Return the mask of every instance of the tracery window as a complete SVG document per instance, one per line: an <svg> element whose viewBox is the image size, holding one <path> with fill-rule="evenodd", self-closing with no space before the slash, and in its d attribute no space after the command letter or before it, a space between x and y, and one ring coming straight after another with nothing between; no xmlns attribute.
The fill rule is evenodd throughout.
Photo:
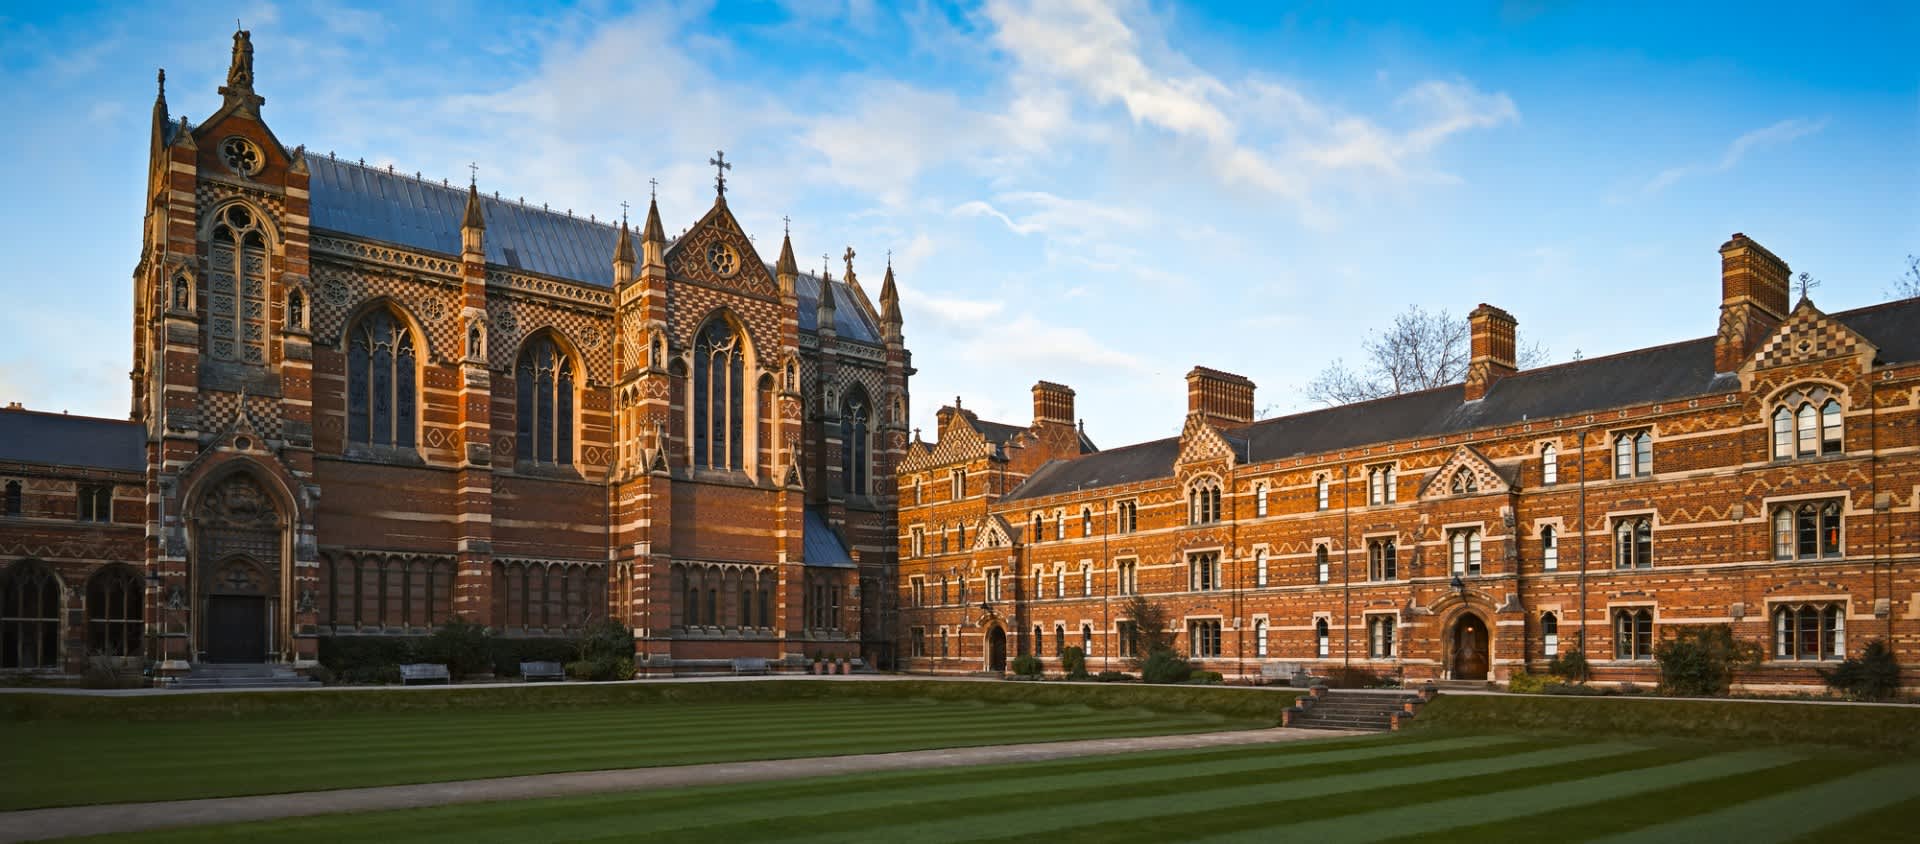
<svg viewBox="0 0 1920 844"><path fill-rule="evenodd" d="M1773 454L1774 459L1803 458L1842 453L1844 449L1842 405L1828 388L1816 386L1797 390L1784 396L1772 414Z"/></svg>
<svg viewBox="0 0 1920 844"><path fill-rule="evenodd" d="M1649 430L1643 430L1623 432L1614 435L1614 476L1618 478L1643 477L1651 474L1652 457L1651 434Z"/></svg>
<svg viewBox="0 0 1920 844"><path fill-rule="evenodd" d="M1845 658L1845 609L1843 604L1830 602L1775 606L1773 610L1775 638L1774 658L1784 660L1836 660Z"/></svg>
<svg viewBox="0 0 1920 844"><path fill-rule="evenodd" d="M870 430L871 424L871 407L864 389L855 387L844 396L840 410L842 450L842 474L848 495L869 495L871 452Z"/></svg>
<svg viewBox="0 0 1920 844"><path fill-rule="evenodd" d="M1837 557L1845 554L1842 542L1842 507L1838 500L1795 503L1779 505L1773 510L1774 556L1778 560L1813 559L1824 557Z"/></svg>
<svg viewBox="0 0 1920 844"><path fill-rule="evenodd" d="M693 462L696 467L739 470L745 467L745 351L743 339L727 319L716 317L708 322L697 334L693 356Z"/></svg>
<svg viewBox="0 0 1920 844"><path fill-rule="evenodd" d="M88 582L86 604L88 647L89 653L123 657L140 655L142 645L144 585L138 573L127 565L113 565L101 569Z"/></svg>
<svg viewBox="0 0 1920 844"><path fill-rule="evenodd" d="M527 343L520 354L515 368L517 393L517 440L518 460L527 463L560 466L572 465L574 448L575 373L571 358L547 336L542 335Z"/></svg>
<svg viewBox="0 0 1920 844"><path fill-rule="evenodd" d="M1137 530L1137 522L1138 505L1136 500L1126 500L1118 503L1115 510L1116 518L1116 533L1123 534L1131 534Z"/></svg>
<svg viewBox="0 0 1920 844"><path fill-rule="evenodd" d="M0 577L0 668L49 668L58 666L61 587L51 571L37 560L24 560L13 563Z"/></svg>
<svg viewBox="0 0 1920 844"><path fill-rule="evenodd" d="M1653 618L1651 610L1647 608L1619 609L1614 612L1615 659L1628 660L1651 660L1653 656Z"/></svg>
<svg viewBox="0 0 1920 844"><path fill-rule="evenodd" d="M1390 615L1369 615L1367 620L1369 651L1368 657L1378 659L1391 658L1395 656L1395 644L1396 622L1395 617Z"/></svg>
<svg viewBox="0 0 1920 844"><path fill-rule="evenodd" d="M1189 511L1189 525L1209 524L1221 520L1221 490L1218 480L1207 478L1193 483L1188 489Z"/></svg>
<svg viewBox="0 0 1920 844"><path fill-rule="evenodd" d="M83 483L77 485L76 517L79 521L90 522L108 522L112 520L112 484L93 484Z"/></svg>
<svg viewBox="0 0 1920 844"><path fill-rule="evenodd" d="M1396 539L1392 537L1374 538L1368 541L1369 557L1369 579L1376 581L1396 580L1398 576Z"/></svg>
<svg viewBox="0 0 1920 844"><path fill-rule="evenodd" d="M1451 570L1454 575L1467 576L1480 574L1482 569L1482 541L1480 528L1472 528L1456 529L1449 532L1449 546L1451 561Z"/></svg>
<svg viewBox="0 0 1920 844"><path fill-rule="evenodd" d="M209 355L216 360L262 365L267 362L267 241L262 222L254 212L244 205L232 204L221 210L214 220L208 258L207 330Z"/></svg>
<svg viewBox="0 0 1920 844"><path fill-rule="evenodd" d="M347 351L348 355L348 446L414 448L416 441L417 388L416 349L412 332L403 320L389 308L379 307L367 313L348 330Z"/></svg>
<svg viewBox="0 0 1920 844"><path fill-rule="evenodd" d="M1219 589L1223 586L1220 554L1211 552L1188 555L1189 573L1189 589L1193 591L1210 591Z"/></svg>
<svg viewBox="0 0 1920 844"><path fill-rule="evenodd" d="M1368 467L1369 504L1374 505L1390 504L1397 501L1397 487L1394 468L1392 463Z"/></svg>
<svg viewBox="0 0 1920 844"><path fill-rule="evenodd" d="M1478 485L1477 478L1467 469L1463 467L1455 472L1451 482L1451 492L1457 494L1473 493L1478 491Z"/></svg>
<svg viewBox="0 0 1920 844"><path fill-rule="evenodd" d="M1633 516L1618 519L1615 523L1614 533L1617 569L1646 569L1652 566L1652 516Z"/></svg>
<svg viewBox="0 0 1920 844"><path fill-rule="evenodd" d="M1138 590L1137 569L1137 560L1123 560L1117 563L1118 576L1117 593L1123 595L1135 594Z"/></svg>

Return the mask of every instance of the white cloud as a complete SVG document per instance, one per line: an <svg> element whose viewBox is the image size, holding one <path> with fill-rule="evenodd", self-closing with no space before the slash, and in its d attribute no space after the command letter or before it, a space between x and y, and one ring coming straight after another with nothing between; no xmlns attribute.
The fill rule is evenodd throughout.
<svg viewBox="0 0 1920 844"><path fill-rule="evenodd" d="M1738 166L1749 153L1757 149L1789 143L1799 138L1818 133L1826 127L1828 120L1786 119L1762 128L1743 133L1732 141L1716 162L1677 166L1665 169L1643 184L1639 192L1642 197L1656 195L1683 179L1693 176L1727 172Z"/></svg>

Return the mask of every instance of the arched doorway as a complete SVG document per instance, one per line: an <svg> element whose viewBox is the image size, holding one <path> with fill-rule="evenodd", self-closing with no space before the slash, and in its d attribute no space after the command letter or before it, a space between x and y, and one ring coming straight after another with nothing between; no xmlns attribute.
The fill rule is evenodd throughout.
<svg viewBox="0 0 1920 844"><path fill-rule="evenodd" d="M285 525L275 499L261 479L246 471L237 471L218 480L199 497L192 510L193 566L191 576L195 583L197 650L200 657L211 662L265 662L283 647L283 579L285 575Z"/></svg>
<svg viewBox="0 0 1920 844"><path fill-rule="evenodd" d="M1006 633L1003 627L995 625L987 632L987 670L995 672L1004 672L1006 668L1007 654L1007 640Z"/></svg>
<svg viewBox="0 0 1920 844"><path fill-rule="evenodd" d="M1487 624L1479 617L1471 613L1462 615L1455 623L1450 643L1451 654L1450 667L1450 678L1456 680L1484 680L1488 679L1489 661Z"/></svg>
<svg viewBox="0 0 1920 844"><path fill-rule="evenodd" d="M237 556L224 560L213 568L214 580L207 585L205 630L207 637L206 657L208 662L247 663L264 662L267 658L269 634L268 602L263 568L249 558Z"/></svg>

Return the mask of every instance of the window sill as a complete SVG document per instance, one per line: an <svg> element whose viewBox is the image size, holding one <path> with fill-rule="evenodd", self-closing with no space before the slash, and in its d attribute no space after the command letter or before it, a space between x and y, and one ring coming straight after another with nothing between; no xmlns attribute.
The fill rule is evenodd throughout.
<svg viewBox="0 0 1920 844"><path fill-rule="evenodd" d="M581 474L574 466L567 464L547 464L528 461L516 461L511 470L512 474L523 477L552 479L557 480L581 480Z"/></svg>
<svg viewBox="0 0 1920 844"><path fill-rule="evenodd" d="M347 461L388 465L427 466L426 462L416 449L408 448L355 445L349 445L337 458Z"/></svg>

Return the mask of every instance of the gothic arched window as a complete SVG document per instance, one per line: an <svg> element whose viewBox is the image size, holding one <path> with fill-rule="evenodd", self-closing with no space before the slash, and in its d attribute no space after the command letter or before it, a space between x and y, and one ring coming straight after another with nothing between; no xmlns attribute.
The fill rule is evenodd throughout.
<svg viewBox="0 0 1920 844"><path fill-rule="evenodd" d="M267 241L262 222L254 212L244 205L234 204L222 209L214 220L209 248L207 273L208 281L207 325L209 353L214 359L260 365L267 363Z"/></svg>
<svg viewBox="0 0 1920 844"><path fill-rule="evenodd" d="M401 318L389 308L379 307L364 315L347 333L348 378L348 445L414 448L416 440L417 395L416 384L416 348L412 332Z"/></svg>
<svg viewBox="0 0 1920 844"><path fill-rule="evenodd" d="M853 495L868 495L871 445L869 436L872 408L864 390L856 386L845 394L840 408L843 473L846 492Z"/></svg>
<svg viewBox="0 0 1920 844"><path fill-rule="evenodd" d="M548 336L542 335L528 342L517 359L515 371L517 394L517 444L518 460L538 464L565 466L572 464L574 448L574 369L571 359Z"/></svg>
<svg viewBox="0 0 1920 844"><path fill-rule="evenodd" d="M24 560L15 563L0 575L0 668L38 668L55 667L58 661L61 587L51 571L38 561Z"/></svg>
<svg viewBox="0 0 1920 844"><path fill-rule="evenodd" d="M127 565L112 565L102 569L89 580L86 598L88 652L120 657L139 655L142 644L144 586L139 574Z"/></svg>
<svg viewBox="0 0 1920 844"><path fill-rule="evenodd" d="M699 331L695 341L693 368L693 462L695 466L738 470L744 468L745 437L744 368L745 349L743 339L727 320L715 317Z"/></svg>

